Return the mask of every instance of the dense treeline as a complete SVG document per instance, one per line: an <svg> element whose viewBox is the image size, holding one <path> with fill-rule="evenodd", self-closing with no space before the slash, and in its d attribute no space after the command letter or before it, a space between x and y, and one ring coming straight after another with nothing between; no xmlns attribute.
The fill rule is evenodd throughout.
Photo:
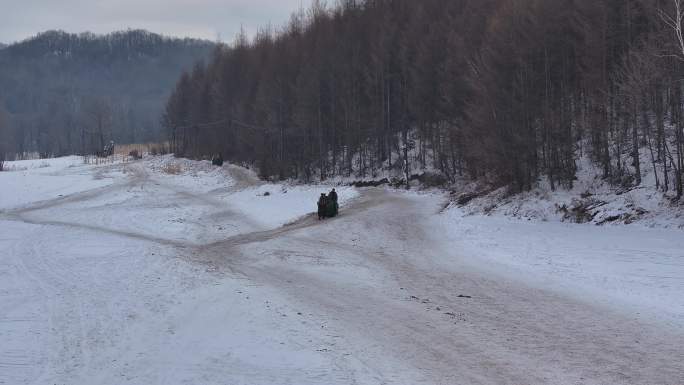
<svg viewBox="0 0 684 385"><path fill-rule="evenodd" d="M676 38L678 0L343 0L330 8L316 1L309 10L297 13L282 31L263 30L250 42L241 35L232 46L217 48L211 60L182 75L166 107L164 122L177 154L199 157L219 152L232 161L255 162L264 176L310 180L338 175L368 175L385 168L399 173L418 168L435 168L453 181L460 176L481 178L519 190L530 189L543 177L554 186L571 186L576 175L578 157L589 156L612 184L639 185L644 166L655 170L658 187L682 194L683 133L681 80L683 51Z"/></svg>
<svg viewBox="0 0 684 385"><path fill-rule="evenodd" d="M102 150L104 144L112 140L129 143L158 140L164 137L159 120L164 105L182 71L191 68L195 61L209 57L215 43L197 40L168 38L141 30L130 30L103 35L85 33L76 35L58 31L49 31L0 50L0 153L7 153L9 158L25 152L38 152L45 156L52 156Z"/></svg>

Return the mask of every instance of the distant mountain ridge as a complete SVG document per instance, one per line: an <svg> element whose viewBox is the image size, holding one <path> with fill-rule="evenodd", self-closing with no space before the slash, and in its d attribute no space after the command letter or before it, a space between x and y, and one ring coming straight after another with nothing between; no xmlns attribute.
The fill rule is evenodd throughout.
<svg viewBox="0 0 684 385"><path fill-rule="evenodd" d="M183 71L191 69L196 62L208 58L216 43L196 39L167 37L144 30L128 30L101 35L90 33L73 34L62 31L46 31L26 40L7 46L0 51L0 116L5 115L4 124L0 121L0 135L5 138L5 152L38 151L42 153L54 155L93 151L109 140L120 142L134 142L159 140L162 136L159 120L163 104Z"/></svg>
<svg viewBox="0 0 684 385"><path fill-rule="evenodd" d="M58 30L50 30L39 33L35 36L8 46L14 54L28 57L32 56L49 55L71 57L81 55L90 55L94 54L114 56L116 58L125 58L125 55L157 55L170 48L193 47L203 47L214 46L213 42L198 39L169 37L143 30L134 30L118 31L103 35L86 32L76 34Z"/></svg>

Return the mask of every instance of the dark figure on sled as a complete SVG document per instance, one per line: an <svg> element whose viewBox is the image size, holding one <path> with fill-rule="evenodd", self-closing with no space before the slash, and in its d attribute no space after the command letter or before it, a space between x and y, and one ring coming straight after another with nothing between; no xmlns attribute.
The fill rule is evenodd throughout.
<svg viewBox="0 0 684 385"><path fill-rule="evenodd" d="M338 201L338 197L334 188L328 195L322 193L319 199L318 204L318 219L331 218L337 216L339 208Z"/></svg>

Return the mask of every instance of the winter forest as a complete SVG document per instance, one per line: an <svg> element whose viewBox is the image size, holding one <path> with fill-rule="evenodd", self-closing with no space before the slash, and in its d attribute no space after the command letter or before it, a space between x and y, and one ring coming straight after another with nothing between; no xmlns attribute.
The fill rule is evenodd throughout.
<svg viewBox="0 0 684 385"><path fill-rule="evenodd" d="M430 385L683 385L684 380L684 0L60 0L33 0L0 5L0 384L203 385Z"/></svg>
<svg viewBox="0 0 684 385"><path fill-rule="evenodd" d="M345 0L329 6L320 1L294 15L284 28L264 27L252 41L240 35L232 45L217 47L208 63L198 63L191 71L183 74L166 106L163 122L176 153L196 158L220 152L230 161L257 163L262 176L320 181L333 176L366 176L383 169L401 173L415 167L437 170L452 181L465 177L479 179L495 186L510 185L514 191L529 190L543 177L553 186L572 186L579 157L590 157L607 181L617 186L639 186L641 171L647 167L655 171L658 188L682 196L682 169L684 161L682 69L684 46L681 37L682 11L670 0L423 0Z"/></svg>

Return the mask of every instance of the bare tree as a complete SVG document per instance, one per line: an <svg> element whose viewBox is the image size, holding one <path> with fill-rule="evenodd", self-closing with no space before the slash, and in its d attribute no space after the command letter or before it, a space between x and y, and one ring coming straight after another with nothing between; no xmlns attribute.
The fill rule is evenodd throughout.
<svg viewBox="0 0 684 385"><path fill-rule="evenodd" d="M677 193L677 198L681 198L684 194L684 185L682 173L684 170L684 118L682 108L682 79L678 75L674 82L676 85L673 93L672 104L672 117L675 134L674 148L672 151L665 140L664 145L665 153L670 162L671 166L675 173L675 185ZM672 0L673 4L673 8L670 12L659 9L659 15L668 28L674 32L676 48L674 54L668 55L676 58L678 62L684 61L684 30L683 26L684 14L684 10L682 6L682 0ZM674 65L679 67L680 62Z"/></svg>
<svg viewBox="0 0 684 385"><path fill-rule="evenodd" d="M112 109L110 102L102 98L95 98L87 102L85 109L88 127L85 131L95 138L97 151L101 151L104 149L106 137L111 137Z"/></svg>
<svg viewBox="0 0 684 385"><path fill-rule="evenodd" d="M658 12L663 21L675 34L677 49L672 55L680 60L684 60L684 30L682 24L684 17L684 10L682 6L682 0L672 0L673 8L669 11L659 9Z"/></svg>

